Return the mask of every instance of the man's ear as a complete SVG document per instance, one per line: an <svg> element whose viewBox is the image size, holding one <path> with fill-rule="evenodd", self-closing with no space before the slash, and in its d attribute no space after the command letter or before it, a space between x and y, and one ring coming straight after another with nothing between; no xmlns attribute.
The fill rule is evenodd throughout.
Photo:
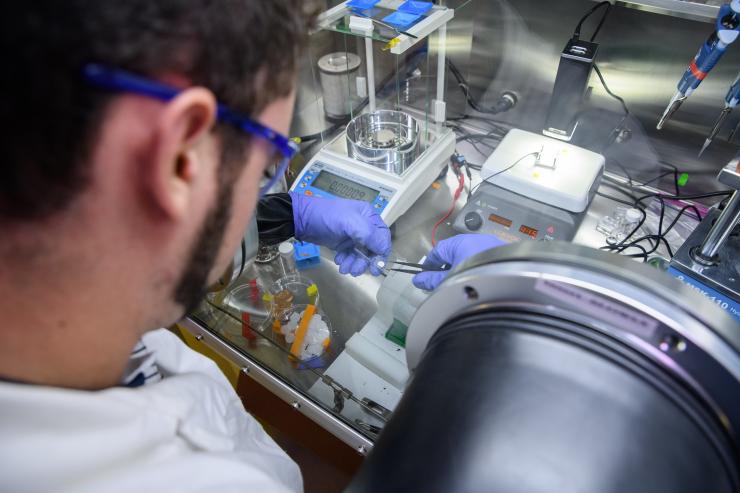
<svg viewBox="0 0 740 493"><path fill-rule="evenodd" d="M154 132L148 154L145 159L149 162L141 168L146 176L145 189L154 207L170 218L177 218L187 214L189 203L194 192L194 186L200 177L207 175L207 167L219 162L203 159L203 154L196 152L198 145L210 131L215 123L217 104L214 96L209 90L195 87L187 89L167 103L154 125Z"/></svg>

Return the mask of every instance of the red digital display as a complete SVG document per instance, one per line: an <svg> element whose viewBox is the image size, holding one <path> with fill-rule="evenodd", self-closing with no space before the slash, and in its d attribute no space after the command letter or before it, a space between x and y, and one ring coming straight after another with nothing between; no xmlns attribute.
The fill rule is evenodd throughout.
<svg viewBox="0 0 740 493"><path fill-rule="evenodd" d="M523 225L519 228L519 232L529 236L532 238L536 238L539 230Z"/></svg>
<svg viewBox="0 0 740 493"><path fill-rule="evenodd" d="M512 225L512 221L503 217L493 214L492 213L489 217L489 221L499 224L503 225L504 227L508 228Z"/></svg>

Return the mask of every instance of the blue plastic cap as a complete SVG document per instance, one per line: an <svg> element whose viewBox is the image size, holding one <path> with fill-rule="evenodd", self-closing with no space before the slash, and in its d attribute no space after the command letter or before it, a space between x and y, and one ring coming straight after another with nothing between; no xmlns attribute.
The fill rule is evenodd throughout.
<svg viewBox="0 0 740 493"><path fill-rule="evenodd" d="M381 0L350 0L346 5L347 7L360 10L364 10L369 9L375 6Z"/></svg>
<svg viewBox="0 0 740 493"><path fill-rule="evenodd" d="M414 0L408 0L397 9L399 11L414 14L422 15L429 11L433 7L433 3L429 2Z"/></svg>
<svg viewBox="0 0 740 493"><path fill-rule="evenodd" d="M393 26L401 29L405 29L411 26L421 18L421 15L417 14L413 14L404 12L397 11L381 19L385 22Z"/></svg>
<svg viewBox="0 0 740 493"><path fill-rule="evenodd" d="M301 243L299 242L294 245L294 257L296 262L296 266L299 270L320 264L320 248L314 244L305 242Z"/></svg>

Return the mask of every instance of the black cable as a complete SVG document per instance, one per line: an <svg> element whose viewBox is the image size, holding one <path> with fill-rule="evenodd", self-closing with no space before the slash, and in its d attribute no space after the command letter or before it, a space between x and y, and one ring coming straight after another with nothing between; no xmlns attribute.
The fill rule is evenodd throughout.
<svg viewBox="0 0 740 493"><path fill-rule="evenodd" d="M591 37L589 41L594 42L597 36L604 24L609 13L610 13L612 6L610 2L607 8L605 9L600 21Z"/></svg>
<svg viewBox="0 0 740 493"><path fill-rule="evenodd" d="M648 258L648 251L641 245L637 243L628 246L628 247L621 250L616 253L620 253L630 248L637 248L643 252L639 254L624 254L624 256L634 258L639 257L643 257L643 262L646 262ZM610 251L614 250L610 244L606 246L600 248L600 249Z"/></svg>
<svg viewBox="0 0 740 493"><path fill-rule="evenodd" d="M505 112L509 110L515 106L517 102L517 98L515 94L509 91L503 93L494 107L490 108L483 107L470 93L469 85L466 79L451 59L447 58L446 61L449 69L455 78L465 98L468 105L476 111L480 113L491 114L497 114Z"/></svg>
<svg viewBox="0 0 740 493"><path fill-rule="evenodd" d="M630 207L633 206L633 202L629 202L620 198L619 198L597 191L596 194L597 195L622 204L630 206Z"/></svg>
<svg viewBox="0 0 740 493"><path fill-rule="evenodd" d="M596 195L600 196L618 203L632 207L634 206L634 199L631 203L625 200L602 192L596 192ZM621 190L616 190L631 198L633 197L627 194ZM604 183L604 185L609 185L608 183Z"/></svg>
<svg viewBox="0 0 740 493"><path fill-rule="evenodd" d="M526 158L530 156L536 156L539 152L531 152L521 157L511 165L484 178L482 178L480 183L474 187L473 192L483 183L511 169L514 167Z"/></svg>
<svg viewBox="0 0 740 493"><path fill-rule="evenodd" d="M663 199L676 200L684 200L704 198L708 198L721 196L725 197L731 195L735 191L727 190L725 191L721 191L702 194L685 195L681 196L682 195L677 194L673 196L660 193L654 193L648 194L642 197L638 198L638 203L648 198L661 196Z"/></svg>
<svg viewBox="0 0 740 493"><path fill-rule="evenodd" d="M675 194L679 195L680 191L679 189L678 178L680 171L675 165L662 161L658 161L659 166L670 168L671 172L662 174L656 177L641 183L635 183L635 178L629 173L628 169L618 159L611 157L608 161L618 166L629 182L629 187L637 191L639 187L647 185L665 176L670 173L673 173L673 185L675 190ZM606 180L610 178L605 176Z"/></svg>
<svg viewBox="0 0 740 493"><path fill-rule="evenodd" d="M666 210L665 200L681 200L730 195L731 191L724 191L701 194L686 195L682 196L678 193L674 196L667 195L662 193L651 193L635 199L633 205L619 198L596 191L596 194L617 202L637 208L643 216L633 230L620 241L616 243L611 243L607 240L608 245L601 248L621 254L631 248L638 248L642 252L638 254L624 254L632 258L641 257L645 263L649 255L657 251L660 245L664 245L670 258L674 256L673 249L665 236L675 227L679 220L688 210L692 210L698 220L702 220L701 213L695 205L689 204L680 209L668 226L664 229ZM657 233L646 235L629 241L645 222L647 215L645 211L639 204L648 198L656 198L660 203L660 210ZM665 163L670 168L676 182L678 170L675 166ZM651 241L650 251L638 244L644 241ZM626 195L625 191L615 184L613 188ZM662 174L659 178L670 173Z"/></svg>
<svg viewBox="0 0 740 493"><path fill-rule="evenodd" d="M620 102L626 117L630 114L629 110L623 98L617 95L611 91L606 82L601 71L596 63L594 63L593 67L604 89L607 93L609 95L613 98Z"/></svg>
<svg viewBox="0 0 740 493"><path fill-rule="evenodd" d="M602 184L617 191L623 195L628 197L634 202L637 198L631 192L634 190L628 187L624 187L622 183L607 176L604 176Z"/></svg>
<svg viewBox="0 0 740 493"><path fill-rule="evenodd" d="M457 138L457 142L473 141L496 140L501 140L502 136L489 133L487 134L468 134L461 137Z"/></svg>
<svg viewBox="0 0 740 493"><path fill-rule="evenodd" d="M651 196L657 197L661 204L657 234L646 235L626 243L643 224L646 218L646 213L640 208L643 218L635 229L618 243L611 244L601 248L611 251L616 250L618 254L623 252L630 248L637 247L639 243L646 240L651 241L655 240L656 244L652 245L650 250L643 250L643 254L627 255L632 257L643 256L645 262L647 259L647 255L654 253L658 248L661 243L665 246L670 258L674 256L672 248L666 237L667 233L671 231L676 225L681 217L690 209L697 215L698 220L702 219L701 215L696 207L692 204L684 206L677 214L665 230L663 228L665 217L666 208L664 200L666 196L651 194ZM626 203L614 197L597 192L597 194L601 195L621 203ZM641 201L648 197L648 195L637 200L634 205L636 206ZM716 193L712 194L700 194L703 195L719 195Z"/></svg>
<svg viewBox="0 0 740 493"><path fill-rule="evenodd" d="M629 184L630 187L634 186L634 181L631 175L619 160L610 157L610 161L615 163L620 169L628 180Z"/></svg>
<svg viewBox="0 0 740 493"><path fill-rule="evenodd" d="M677 172L674 170L669 170L651 179L641 183L637 183L635 186L643 187L654 182L659 180L662 178L671 174L675 174ZM680 192L675 192L678 193Z"/></svg>
<svg viewBox="0 0 740 493"><path fill-rule="evenodd" d="M602 1L589 10L580 20L575 29L573 33L573 39L580 39L581 29L584 22L599 9L603 7L607 7L607 8L602 19L591 38L591 41L593 41L601 28L607 15L611 9L612 5L610 1Z"/></svg>
<svg viewBox="0 0 740 493"><path fill-rule="evenodd" d="M605 80L605 79L600 69L596 63L594 63L593 67L606 93L620 103L624 112L624 116L609 134L607 141L603 146L602 153L614 143L618 137L620 132L624 127L624 125L630 114L629 110L623 98L612 92Z"/></svg>
<svg viewBox="0 0 740 493"><path fill-rule="evenodd" d="M491 126L491 130L489 131L499 133L503 136L510 130L504 126L498 121L491 118L481 116L469 115L464 115L459 117L453 117L446 119L448 124L456 125L459 129L461 124L457 122L465 120L474 120L481 121Z"/></svg>

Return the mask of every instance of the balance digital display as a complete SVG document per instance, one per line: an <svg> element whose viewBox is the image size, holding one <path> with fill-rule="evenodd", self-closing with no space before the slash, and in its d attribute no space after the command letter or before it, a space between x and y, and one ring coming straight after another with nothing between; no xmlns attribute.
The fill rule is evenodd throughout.
<svg viewBox="0 0 740 493"><path fill-rule="evenodd" d="M312 182L312 186L318 189L328 192L337 197L368 202L372 204L381 192L330 172L323 170L318 175Z"/></svg>
<svg viewBox="0 0 740 493"><path fill-rule="evenodd" d="M306 166L293 185L291 189L296 192L309 196L328 198L339 198L363 201L367 203L382 215L396 193L395 189L380 182L329 162L321 160L314 160Z"/></svg>

